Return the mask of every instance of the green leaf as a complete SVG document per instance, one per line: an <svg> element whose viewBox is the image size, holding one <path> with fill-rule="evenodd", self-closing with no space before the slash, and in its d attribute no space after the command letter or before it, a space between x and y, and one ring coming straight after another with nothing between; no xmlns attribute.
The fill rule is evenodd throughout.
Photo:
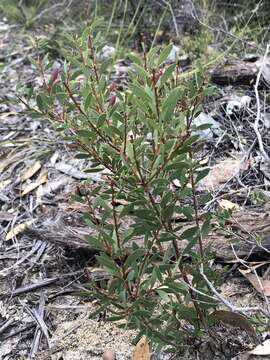
<svg viewBox="0 0 270 360"><path fill-rule="evenodd" d="M165 122L170 121L175 109L177 103L180 98L182 98L184 91L182 87L178 87L174 89L173 89L163 103L162 108L162 113L164 113L164 118Z"/></svg>
<svg viewBox="0 0 270 360"><path fill-rule="evenodd" d="M156 219L153 211L148 209L136 209L138 210L134 210L134 215L141 219L155 221L155 219Z"/></svg>
<svg viewBox="0 0 270 360"><path fill-rule="evenodd" d="M104 250L104 246L103 248L101 241L98 238L91 235L85 235L85 239L89 242L91 248L93 249L100 250Z"/></svg>
<svg viewBox="0 0 270 360"><path fill-rule="evenodd" d="M95 198L94 203L93 201L94 206L98 206L98 205L105 209L106 210L110 212L112 211L112 209L110 205L105 200L100 197L96 197L98 198Z"/></svg>
<svg viewBox="0 0 270 360"><path fill-rule="evenodd" d="M147 73L143 67L139 65L134 63L133 66L134 69L137 74L142 78L147 78Z"/></svg>
<svg viewBox="0 0 270 360"><path fill-rule="evenodd" d="M131 254L129 255L125 262L125 265L126 269L130 267L133 263L137 261L138 259L143 257L145 251L143 251L145 250L140 248L136 250Z"/></svg>
<svg viewBox="0 0 270 360"><path fill-rule="evenodd" d="M100 167L96 167L98 168L88 168L83 171L86 173L98 173L104 170L104 168ZM89 154L88 157L89 159Z"/></svg>
<svg viewBox="0 0 270 360"><path fill-rule="evenodd" d="M163 74L159 80L158 81L157 85L159 90L163 87L166 82L171 78L174 71L175 71L176 65L177 64L172 64L166 68Z"/></svg>
<svg viewBox="0 0 270 360"><path fill-rule="evenodd" d="M159 290L156 290L161 299L167 302L168 301L170 301L170 298L167 293L162 290L158 289Z"/></svg>
<svg viewBox="0 0 270 360"><path fill-rule="evenodd" d="M89 159L89 154L85 153L79 153L75 155L75 158L80 159Z"/></svg>
<svg viewBox="0 0 270 360"><path fill-rule="evenodd" d="M190 322L193 320L193 321L197 321L197 315L196 311L192 307L188 307L182 304L177 304L177 312L179 315L179 317Z"/></svg>
<svg viewBox="0 0 270 360"><path fill-rule="evenodd" d="M184 239L190 240L191 239L196 235L198 231L197 226L193 227L192 227L186 230L181 234L181 238Z"/></svg>
<svg viewBox="0 0 270 360"><path fill-rule="evenodd" d="M148 69L152 69L155 63L157 56L158 51L159 53L160 48L161 47L157 46L155 47L154 47L148 52L147 57L147 65Z"/></svg>
<svg viewBox="0 0 270 360"><path fill-rule="evenodd" d="M88 94L84 100L83 107L84 105L84 110L87 111L90 105L92 97L92 93L88 93Z"/></svg>
<svg viewBox="0 0 270 360"><path fill-rule="evenodd" d="M174 203L167 206L163 209L162 210L162 215L165 221L168 222L170 221L173 215L175 207Z"/></svg>
<svg viewBox="0 0 270 360"><path fill-rule="evenodd" d="M210 222L210 219L208 219L205 221L204 222L201 228L201 232L203 237L206 238L209 234L211 230L212 226Z"/></svg>
<svg viewBox="0 0 270 360"><path fill-rule="evenodd" d="M97 127L100 128L102 127L106 120L107 115L104 113L102 114L100 114L98 118Z"/></svg>
<svg viewBox="0 0 270 360"><path fill-rule="evenodd" d="M173 47L173 45L171 44L169 45L163 50L159 56L157 64L159 66L166 60L167 60L168 57Z"/></svg>
<svg viewBox="0 0 270 360"><path fill-rule="evenodd" d="M207 168L199 172L198 173L196 177L196 183L197 183L208 175L210 170L211 169Z"/></svg>
<svg viewBox="0 0 270 360"><path fill-rule="evenodd" d="M83 72L80 68L79 70L77 70L74 72L73 73L70 78L70 80L76 80L78 76L79 76L84 73Z"/></svg>
<svg viewBox="0 0 270 360"><path fill-rule="evenodd" d="M100 256L96 256L97 261L110 273L113 275L119 276L121 273L119 268L115 261L110 258L109 256L104 253L103 252Z"/></svg>
<svg viewBox="0 0 270 360"><path fill-rule="evenodd" d="M138 97L145 101L147 103L152 102L152 98L146 91L143 87L137 84L130 84L130 86L129 87L133 94L134 94Z"/></svg>
<svg viewBox="0 0 270 360"><path fill-rule="evenodd" d="M38 94L36 98L37 105L40 111L42 111L42 112L48 109L49 103L49 98L43 94Z"/></svg>
<svg viewBox="0 0 270 360"><path fill-rule="evenodd" d="M128 55L129 59L133 62L131 63L134 63L140 66L143 66L143 61L141 57L136 55L133 53L132 53Z"/></svg>
<svg viewBox="0 0 270 360"><path fill-rule="evenodd" d="M171 201L173 196L173 192L171 190L167 192L163 195L163 196L160 203L160 206L163 208Z"/></svg>

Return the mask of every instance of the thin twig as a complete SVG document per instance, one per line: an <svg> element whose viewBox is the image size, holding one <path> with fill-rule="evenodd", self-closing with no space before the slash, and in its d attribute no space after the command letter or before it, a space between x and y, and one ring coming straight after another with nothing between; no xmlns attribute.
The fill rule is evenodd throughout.
<svg viewBox="0 0 270 360"><path fill-rule="evenodd" d="M227 307L230 311L235 312L243 313L244 314L251 311L259 311L263 313L264 315L268 316L268 314L262 309L258 307L238 307L232 304L226 299L218 292L210 281L206 276L203 271L203 266L202 264L200 272L201 276L202 276L212 292L216 295L217 299Z"/></svg>
<svg viewBox="0 0 270 360"><path fill-rule="evenodd" d="M69 3L66 7L67 0L65 0L60 3L55 4L48 8L46 8L39 13L38 15L31 19L31 22L34 22L39 19L47 13L53 10L54 10L59 7L64 7L65 10L71 5L72 1L69 1Z"/></svg>
<svg viewBox="0 0 270 360"><path fill-rule="evenodd" d="M269 161L270 159L264 148L264 147L261 135L259 129L259 122L261 118L260 101L258 90L258 88L263 69L265 65L267 60L267 56L270 51L270 45L268 44L258 73L254 87L255 94L256 98L257 108L257 113L256 118L254 124L254 130L256 134L258 141L260 151L263 156L265 160Z"/></svg>

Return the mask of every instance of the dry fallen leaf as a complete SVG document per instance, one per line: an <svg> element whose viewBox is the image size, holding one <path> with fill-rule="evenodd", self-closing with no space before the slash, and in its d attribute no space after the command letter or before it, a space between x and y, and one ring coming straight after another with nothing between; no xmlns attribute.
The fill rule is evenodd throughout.
<svg viewBox="0 0 270 360"><path fill-rule="evenodd" d="M218 202L221 208L222 208L226 210L230 210L239 209L239 205L228 200L224 199L220 200Z"/></svg>
<svg viewBox="0 0 270 360"><path fill-rule="evenodd" d="M7 233L5 239L6 241L10 240L19 234L23 232L26 228L26 227L31 225L35 220L35 219L16 225L12 230Z"/></svg>
<svg viewBox="0 0 270 360"><path fill-rule="evenodd" d="M48 171L44 171L40 173L36 181L39 185L40 185L44 184L47 180L48 175Z"/></svg>
<svg viewBox="0 0 270 360"><path fill-rule="evenodd" d="M247 353L250 355L257 355L259 356L270 355L270 339L267 339L261 344L257 346L252 350Z"/></svg>
<svg viewBox="0 0 270 360"><path fill-rule="evenodd" d="M0 181L0 190L4 190L11 182L11 181L9 178L8 180Z"/></svg>
<svg viewBox="0 0 270 360"><path fill-rule="evenodd" d="M30 178L36 173L38 172L36 171L39 171L42 165L40 161L37 161L28 168L26 170L21 177L21 182L25 181Z"/></svg>
<svg viewBox="0 0 270 360"><path fill-rule="evenodd" d="M44 193L44 189L43 185L41 185L37 188L36 195L36 200L37 204L41 205L42 203L42 198Z"/></svg>
<svg viewBox="0 0 270 360"><path fill-rule="evenodd" d="M248 280L255 289L258 292L268 297L270 296L270 280L264 279L251 273L250 270L244 270L238 269L241 274L248 279Z"/></svg>
<svg viewBox="0 0 270 360"><path fill-rule="evenodd" d="M137 344L133 352L133 355L132 360L150 360L150 354L148 342L146 336L143 336Z"/></svg>
<svg viewBox="0 0 270 360"><path fill-rule="evenodd" d="M35 182L36 183L32 183L26 186L21 194L21 197L36 189L39 185L39 184Z"/></svg>
<svg viewBox="0 0 270 360"><path fill-rule="evenodd" d="M39 175L36 181L28 185L24 188L22 193L21 196L23 196L39 187L39 186L43 184L47 181L47 177L48 173L49 172L45 171Z"/></svg>
<svg viewBox="0 0 270 360"><path fill-rule="evenodd" d="M216 310L218 311L214 311L211 315L212 316L226 324L228 324L234 327L237 327L243 330L244 330L250 335L256 339L257 337L256 333L254 329L246 317L237 313L230 311L220 310Z"/></svg>

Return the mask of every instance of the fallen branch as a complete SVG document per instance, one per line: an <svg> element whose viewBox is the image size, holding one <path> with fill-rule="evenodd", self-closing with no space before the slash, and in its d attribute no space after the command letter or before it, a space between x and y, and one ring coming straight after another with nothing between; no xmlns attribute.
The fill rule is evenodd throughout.
<svg viewBox="0 0 270 360"><path fill-rule="evenodd" d="M256 98L257 108L257 113L256 118L254 124L254 130L257 137L260 151L263 156L265 160L269 161L270 159L264 148L264 147L261 135L259 129L259 122L261 118L260 101L258 90L258 88L263 69L266 63L267 57L270 51L270 45L268 44L264 55L262 63L260 64L260 68L257 76L256 81L254 88Z"/></svg>

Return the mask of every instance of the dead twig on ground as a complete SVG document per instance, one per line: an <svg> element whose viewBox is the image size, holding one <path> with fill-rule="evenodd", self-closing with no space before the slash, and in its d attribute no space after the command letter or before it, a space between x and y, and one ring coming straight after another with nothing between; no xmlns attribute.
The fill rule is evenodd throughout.
<svg viewBox="0 0 270 360"><path fill-rule="evenodd" d="M29 306L25 304L21 301L19 300L20 303L26 311L36 323L41 331L42 331L45 337L49 348L51 348L50 338L49 333L49 331L46 324L45 324L44 320L39 313L39 312L34 309L33 311Z"/></svg>
<svg viewBox="0 0 270 360"><path fill-rule="evenodd" d="M4 269L5 270L0 271L0 276L6 276L10 270L11 270L17 267L27 260L34 254L39 250L43 243L42 241L38 240L33 246L31 250L23 257L20 259L13 265L8 268Z"/></svg>
<svg viewBox="0 0 270 360"><path fill-rule="evenodd" d="M74 276L78 276L83 274L83 270L75 272L73 272L61 275L62 276L52 277L54 278L43 279L36 283L27 285L19 288L12 291L10 295L14 297L31 291L45 287L54 283L58 281L62 281L63 279L68 278Z"/></svg>
<svg viewBox="0 0 270 360"><path fill-rule="evenodd" d="M40 343L42 336L42 332L41 328L37 325L35 333L34 338L30 351L30 357L34 356L32 355L38 352ZM41 319L44 319L45 315L45 298L44 293L41 293L40 299L39 302L38 310L37 312Z"/></svg>
<svg viewBox="0 0 270 360"><path fill-rule="evenodd" d="M210 289L220 302L226 306L230 311L234 312L238 312L244 314L245 314L252 311L258 311L262 313L266 316L268 317L268 313L263 309L258 307L238 307L231 303L226 299L219 293L211 282L206 276L204 273L202 265L201 267L200 274L204 279Z"/></svg>
<svg viewBox="0 0 270 360"><path fill-rule="evenodd" d="M259 96L258 88L263 69L267 59L267 55L269 54L270 50L270 45L268 44L259 70L254 88L256 98L257 108L257 113L256 118L254 124L254 130L257 137L258 142L260 151L264 158L268 163L270 159L264 148L263 142L259 129L259 123L261 119L260 99Z"/></svg>

